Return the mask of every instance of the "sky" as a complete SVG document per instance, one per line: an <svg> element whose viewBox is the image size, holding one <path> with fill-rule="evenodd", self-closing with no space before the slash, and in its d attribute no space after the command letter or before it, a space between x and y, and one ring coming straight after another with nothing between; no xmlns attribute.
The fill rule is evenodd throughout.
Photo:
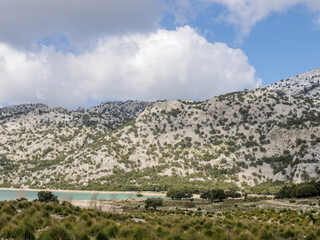
<svg viewBox="0 0 320 240"><path fill-rule="evenodd" d="M320 67L320 0L116 0L0 0L0 106L28 103L41 103L73 109L95 105L107 100L144 100L151 101L167 99L205 100L224 93L263 86Z"/></svg>

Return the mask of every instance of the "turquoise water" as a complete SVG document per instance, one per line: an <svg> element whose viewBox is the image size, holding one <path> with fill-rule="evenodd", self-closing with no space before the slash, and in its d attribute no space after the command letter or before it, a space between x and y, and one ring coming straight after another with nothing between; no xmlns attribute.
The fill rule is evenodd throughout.
<svg viewBox="0 0 320 240"><path fill-rule="evenodd" d="M56 195L57 196L59 200L90 200L92 197L94 193L86 193L64 192L56 192L52 191L54 195ZM113 200L117 200L135 198L139 198L134 194L105 194L99 193L98 195L98 199ZM15 200L19 195L19 191L17 190L0 190L0 201L7 200ZM37 199L37 195L38 191L23 191L23 195L29 200L31 201L32 200ZM154 196L147 196L148 198L152 198Z"/></svg>

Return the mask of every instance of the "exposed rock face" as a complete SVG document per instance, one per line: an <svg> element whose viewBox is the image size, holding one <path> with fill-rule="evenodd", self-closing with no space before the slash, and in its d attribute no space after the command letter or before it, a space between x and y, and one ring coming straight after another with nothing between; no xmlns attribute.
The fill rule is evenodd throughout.
<svg viewBox="0 0 320 240"><path fill-rule="evenodd" d="M189 182L218 181L252 184L273 180L300 182L320 177L320 103L314 90L319 87L315 85L319 78L319 70L313 71L257 90L232 93L216 97L203 102L181 101L160 101L153 103L133 101L121 102L106 102L87 110L81 109L72 112L62 108L53 108L40 104L31 104L0 108L0 185L5 186L15 186L77 188L135 189L135 186L144 186L148 189L162 189L169 184L180 179Z"/></svg>

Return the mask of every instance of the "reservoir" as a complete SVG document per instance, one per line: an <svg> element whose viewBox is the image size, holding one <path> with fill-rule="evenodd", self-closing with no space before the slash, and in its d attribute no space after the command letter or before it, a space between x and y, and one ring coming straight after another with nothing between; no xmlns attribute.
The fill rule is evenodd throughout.
<svg viewBox="0 0 320 240"><path fill-rule="evenodd" d="M68 191L63 192L59 192L52 190L51 192L58 197L59 200L90 200L93 198L97 199L110 200L118 200L127 199L138 198L137 194L131 193L108 193L80 192L66 192ZM33 190L0 190L0 201L9 200L14 200L21 197L25 197L26 198L30 201L37 199L38 197L37 195L39 191ZM142 198L151 198L158 197L160 196L145 196Z"/></svg>

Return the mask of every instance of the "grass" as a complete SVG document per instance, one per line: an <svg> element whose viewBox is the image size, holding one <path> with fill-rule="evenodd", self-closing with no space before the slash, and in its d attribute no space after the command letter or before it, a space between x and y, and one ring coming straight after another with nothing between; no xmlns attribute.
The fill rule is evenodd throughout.
<svg viewBox="0 0 320 240"><path fill-rule="evenodd" d="M318 206L310 206L310 204L318 203L318 199L304 200L303 204L291 203L285 199L281 202L295 207L276 205L264 199L251 199L247 200L228 200L222 203L209 204L200 200L194 200L190 204L190 200L175 201L171 200L165 200L165 204L156 211L145 211L143 201L114 201L124 209L125 213L102 212L94 209L82 209L65 202L61 204L20 201L6 201L0 202L0 239L105 239L130 239L134 240L143 239L231 239L320 239L320 216ZM135 222L132 218L144 219L145 222Z"/></svg>

